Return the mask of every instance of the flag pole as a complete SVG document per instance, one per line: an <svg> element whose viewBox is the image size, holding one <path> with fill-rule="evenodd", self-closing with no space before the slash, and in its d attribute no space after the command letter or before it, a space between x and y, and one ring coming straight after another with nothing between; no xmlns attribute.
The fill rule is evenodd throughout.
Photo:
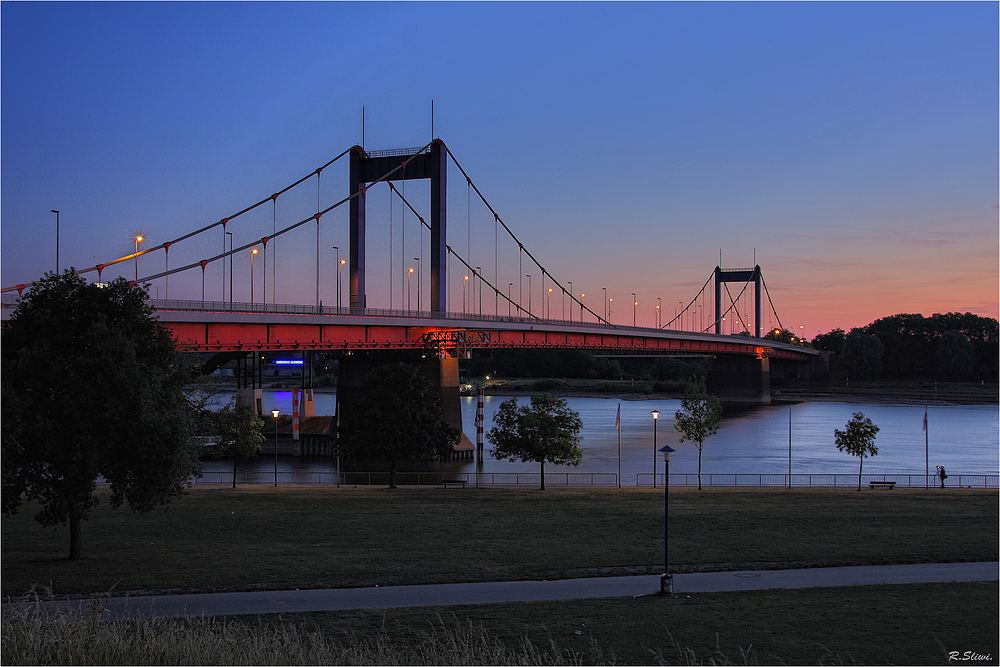
<svg viewBox="0 0 1000 667"><path fill-rule="evenodd" d="M925 404L925 412L923 426L925 433L925 488L929 488L929 440L928 417L927 412L928 408Z"/></svg>
<svg viewBox="0 0 1000 667"><path fill-rule="evenodd" d="M620 410L620 404L619 402L616 420L616 428L618 432L618 488L621 488L621 433Z"/></svg>

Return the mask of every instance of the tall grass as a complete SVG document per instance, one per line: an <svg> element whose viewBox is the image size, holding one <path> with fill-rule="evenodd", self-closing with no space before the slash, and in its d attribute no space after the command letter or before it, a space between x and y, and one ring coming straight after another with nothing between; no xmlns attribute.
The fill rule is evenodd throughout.
<svg viewBox="0 0 1000 667"><path fill-rule="evenodd" d="M545 649L522 637L510 648L480 625L455 620L450 625L438 617L436 622L402 640L383 631L371 638L360 638L347 631L343 640L328 636L322 629L265 618L256 622L208 617L152 618L113 618L99 600L92 600L90 609L50 611L33 602L14 605L2 612L0 646L4 665L466 665L616 665L614 653L607 654L592 640L586 652L558 647L553 639ZM650 664L715 665L758 665L754 651L741 649L736 663L720 650L703 658L673 642L672 649L650 651Z"/></svg>
<svg viewBox="0 0 1000 667"><path fill-rule="evenodd" d="M400 642L384 632L371 639L357 639L348 635L344 641L328 636L321 628L309 629L301 624L261 622L251 623L209 617L193 618L112 618L97 600L89 610L45 612L38 604L22 604L4 611L2 621L2 662L8 665L401 665L580 665L580 655L573 651L539 647L524 638L516 648L509 648L479 625L437 622L417 638Z"/></svg>

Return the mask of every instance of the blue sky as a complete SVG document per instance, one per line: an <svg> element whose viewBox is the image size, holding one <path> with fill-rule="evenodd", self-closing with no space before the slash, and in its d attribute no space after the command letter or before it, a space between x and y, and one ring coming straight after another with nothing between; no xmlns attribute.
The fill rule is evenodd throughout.
<svg viewBox="0 0 1000 667"><path fill-rule="evenodd" d="M32 280L55 267L55 209L59 209L61 265L85 267L129 254L137 232L156 245L234 213L298 179L361 140L361 107L365 107L365 146L370 150L421 146L431 139L430 100L435 100L435 129L495 208L552 275L594 296L605 286L617 305L612 319L630 323L631 292L637 292L639 324L653 324L652 305L660 298L666 312L693 297L723 255L724 267L760 265L782 323L812 335L838 326L848 329L898 312L968 311L998 317L998 3L14 3L0 4L2 158L0 269L3 287ZM393 260L389 259L389 194L373 191L369 206L369 303L387 307L390 268L394 308L401 306L404 270L420 252L413 217L409 216L405 251L400 250L398 203L393 206ZM456 249L472 244L473 262L493 279L493 220L452 167L449 185L449 240ZM315 298L316 228L306 226L296 238L277 244L277 301L311 303ZM316 179L231 228L238 245L316 211ZM321 227L321 299L332 304L336 288L332 245L347 249L346 211ZM347 193L346 168L324 172L318 194L326 206ZM170 250L173 266L221 251L221 230L195 248ZM200 298L201 272L170 280L170 298ZM497 281L503 286L518 279L516 252L501 247ZM249 264L236 260L235 299L249 298ZM220 298L222 266L207 269L207 298ZM408 196L426 214L426 185L408 183ZM162 270L162 256L140 258L140 275Z"/></svg>

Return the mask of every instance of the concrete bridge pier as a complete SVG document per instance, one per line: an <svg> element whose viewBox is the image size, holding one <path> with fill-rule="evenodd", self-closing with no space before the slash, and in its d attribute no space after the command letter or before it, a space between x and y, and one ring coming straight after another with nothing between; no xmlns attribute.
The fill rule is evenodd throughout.
<svg viewBox="0 0 1000 667"><path fill-rule="evenodd" d="M361 352L343 356L339 362L337 393L338 412L345 414L355 409L355 401L358 392L364 384L366 374L377 367L400 361L415 363L412 353L394 354L390 352L381 352L377 354ZM442 359L436 357L420 358L418 365L421 373L440 392L440 406L441 414L445 421L462 431L462 416L459 377L458 359L449 357ZM463 432L459 445L455 448L457 457L471 458L474 445Z"/></svg>
<svg viewBox="0 0 1000 667"><path fill-rule="evenodd" d="M707 389L724 403L759 404L771 404L770 379L770 365L768 357L733 356L717 356L712 361L708 376Z"/></svg>

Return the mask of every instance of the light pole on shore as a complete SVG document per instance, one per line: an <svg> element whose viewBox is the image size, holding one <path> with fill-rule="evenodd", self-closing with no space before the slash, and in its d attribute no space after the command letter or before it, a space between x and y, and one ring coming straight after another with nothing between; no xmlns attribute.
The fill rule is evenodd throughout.
<svg viewBox="0 0 1000 667"><path fill-rule="evenodd" d="M666 445L658 451L663 452L665 465L665 481L664 488L665 492L664 519L664 572L661 576L660 582L661 586L660 590L661 594L672 594L672 575L669 574L669 462L670 454L675 450L668 445Z"/></svg>
<svg viewBox="0 0 1000 667"><path fill-rule="evenodd" d="M274 443L274 486L277 487L277 455L278 443L277 420L280 413L278 409L273 409L272 414L274 421L275 442Z"/></svg>

